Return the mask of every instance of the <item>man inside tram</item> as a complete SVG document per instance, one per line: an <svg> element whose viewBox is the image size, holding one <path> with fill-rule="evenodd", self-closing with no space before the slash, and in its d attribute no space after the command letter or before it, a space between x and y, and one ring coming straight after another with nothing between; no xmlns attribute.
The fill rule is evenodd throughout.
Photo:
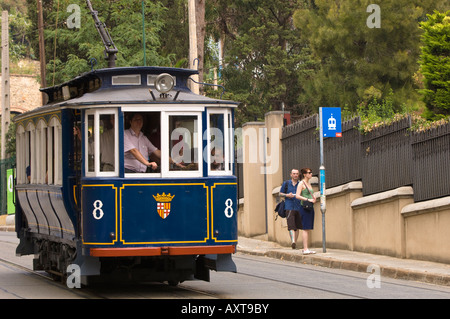
<svg viewBox="0 0 450 319"><path fill-rule="evenodd" d="M149 162L150 156L160 160L161 156L161 152L157 149L141 131L144 123L144 119L142 115L143 114L135 113L131 115L129 122L130 128L124 131L124 164L126 173L145 173L148 168L155 170L159 165L154 161Z"/></svg>
<svg viewBox="0 0 450 319"><path fill-rule="evenodd" d="M138 113L133 113L130 117L129 123L131 127L124 132L124 159L125 173L142 173L154 171L158 168L158 164L156 161L161 162L161 151L149 141L142 131L142 128L144 124L144 118L142 114ZM170 163L180 167L185 167L180 163L174 163L170 157L169 159Z"/></svg>

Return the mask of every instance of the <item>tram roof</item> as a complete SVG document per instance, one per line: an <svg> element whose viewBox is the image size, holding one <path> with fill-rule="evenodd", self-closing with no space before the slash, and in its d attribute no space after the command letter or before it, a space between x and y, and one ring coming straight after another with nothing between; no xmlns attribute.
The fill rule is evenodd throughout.
<svg viewBox="0 0 450 319"><path fill-rule="evenodd" d="M141 103L162 104L181 103L192 104L197 103L220 104L226 104L232 106L240 104L234 101L214 99L201 95L195 94L189 89L187 84L190 76L198 74L198 70L166 67L119 67L94 70L83 74L62 84L56 86L39 89L48 95L48 103L44 106L68 106L85 105L108 104L113 105L117 104L130 103L140 104ZM165 95L160 94L155 88L153 84L148 83L149 76L156 76L163 73L168 73L176 79L176 83L172 90ZM138 83L116 84L113 81L113 77L117 79L123 76L134 76L139 79Z"/></svg>

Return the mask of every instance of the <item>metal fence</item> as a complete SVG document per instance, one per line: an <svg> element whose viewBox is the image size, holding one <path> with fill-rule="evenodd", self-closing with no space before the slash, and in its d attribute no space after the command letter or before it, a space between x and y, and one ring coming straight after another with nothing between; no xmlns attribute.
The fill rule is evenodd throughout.
<svg viewBox="0 0 450 319"><path fill-rule="evenodd" d="M326 170L326 186L329 187L344 184L356 180L360 180L363 168L363 163L359 155L361 152L361 135L358 129L360 122L359 118L355 118L342 124L342 131L344 138L328 138L324 140L324 159Z"/></svg>
<svg viewBox="0 0 450 319"><path fill-rule="evenodd" d="M324 143L324 164L326 168L326 187L328 188L354 181L362 180L364 196L393 189L403 186L414 186L414 201L422 201L450 195L450 122L422 132L412 132L411 127L411 120L409 116L391 124L378 127L367 133L361 133L358 128L361 119L357 118L342 123L343 137L339 138L325 138ZM314 174L318 175L320 163L319 126L316 115L283 128L282 136L283 158L283 179L289 179L291 168L298 168L307 167L312 169Z"/></svg>
<svg viewBox="0 0 450 319"><path fill-rule="evenodd" d="M361 152L360 156L362 163L361 178L363 182L363 194L368 195L413 184L411 168L412 156L410 136L410 132L411 122L409 117L391 124L374 129L368 133L361 136Z"/></svg>
<svg viewBox="0 0 450 319"><path fill-rule="evenodd" d="M289 179L291 169L295 168L300 170L301 168L308 167L314 172L318 172L320 165L319 160L320 154L319 143L318 116L314 115L283 128L282 133L282 152L283 174L284 180Z"/></svg>
<svg viewBox="0 0 450 319"><path fill-rule="evenodd" d="M432 198L436 198L450 195L450 123L445 124L423 132L412 133L411 140L413 157L412 164L414 192L415 201L420 201Z"/></svg>

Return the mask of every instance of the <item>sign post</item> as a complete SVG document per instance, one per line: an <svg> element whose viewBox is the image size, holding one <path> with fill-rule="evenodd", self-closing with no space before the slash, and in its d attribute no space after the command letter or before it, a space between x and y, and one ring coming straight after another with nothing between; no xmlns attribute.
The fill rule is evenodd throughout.
<svg viewBox="0 0 450 319"><path fill-rule="evenodd" d="M341 109L337 107L330 107L326 108L320 107L319 110L320 134L320 178L319 182L320 186L320 207L322 214L322 234L323 252L326 253L326 242L325 219L326 206L325 183L325 171L324 160L323 141L324 137L342 137L341 113Z"/></svg>

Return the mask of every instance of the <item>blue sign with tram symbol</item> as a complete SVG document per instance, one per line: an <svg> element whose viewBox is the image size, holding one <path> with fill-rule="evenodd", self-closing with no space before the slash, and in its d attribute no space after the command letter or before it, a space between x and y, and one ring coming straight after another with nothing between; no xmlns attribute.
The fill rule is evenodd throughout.
<svg viewBox="0 0 450 319"><path fill-rule="evenodd" d="M342 137L342 133L341 112L341 108L337 107L321 107L322 113L322 123L321 123L323 131L323 137Z"/></svg>

